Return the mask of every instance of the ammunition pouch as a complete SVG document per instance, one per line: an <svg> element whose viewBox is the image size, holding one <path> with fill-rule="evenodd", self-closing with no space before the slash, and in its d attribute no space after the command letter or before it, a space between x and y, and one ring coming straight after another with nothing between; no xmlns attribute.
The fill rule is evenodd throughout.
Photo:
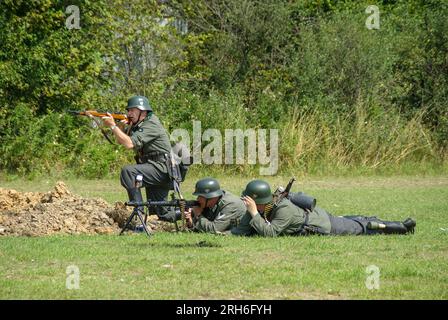
<svg viewBox="0 0 448 320"><path fill-rule="evenodd" d="M316 199L302 192L297 192L299 193L289 193L288 198L293 204L305 210L309 210L310 211L314 210L314 209L316 205Z"/></svg>
<svg viewBox="0 0 448 320"><path fill-rule="evenodd" d="M178 165L179 167L179 169L181 177L181 181L183 182L185 180L187 172L189 168L189 165L183 164L182 162Z"/></svg>
<svg viewBox="0 0 448 320"><path fill-rule="evenodd" d="M148 154L143 157L142 158L144 164L150 160L156 162L158 162L165 163L168 158L169 158L168 154L164 153L157 152L153 152L153 153Z"/></svg>

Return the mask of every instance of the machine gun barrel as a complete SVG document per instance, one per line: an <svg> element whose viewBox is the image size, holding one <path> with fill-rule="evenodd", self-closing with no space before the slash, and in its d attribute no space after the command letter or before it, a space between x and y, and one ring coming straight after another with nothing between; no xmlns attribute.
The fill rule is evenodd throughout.
<svg viewBox="0 0 448 320"><path fill-rule="evenodd" d="M182 200L162 201L154 201L150 200L150 201L143 202L139 202L135 201L126 202L125 205L135 207L148 206L179 207L181 206L182 202L185 204L185 208L190 208L195 206L199 206L199 202L195 200Z"/></svg>

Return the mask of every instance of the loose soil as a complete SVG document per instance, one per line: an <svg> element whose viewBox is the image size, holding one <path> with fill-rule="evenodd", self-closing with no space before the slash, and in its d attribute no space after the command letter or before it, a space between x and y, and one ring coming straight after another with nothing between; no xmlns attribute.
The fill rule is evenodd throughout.
<svg viewBox="0 0 448 320"><path fill-rule="evenodd" d="M34 192L19 192L15 190L0 188L0 236L10 235L15 236L40 236L56 234L118 234L133 210L118 201L113 207L101 198L93 199L83 198L70 192L62 181L56 183L54 189L48 193ZM175 225L160 221L156 216L148 216L147 227L152 231L166 230L171 232ZM134 219L133 226L139 223Z"/></svg>

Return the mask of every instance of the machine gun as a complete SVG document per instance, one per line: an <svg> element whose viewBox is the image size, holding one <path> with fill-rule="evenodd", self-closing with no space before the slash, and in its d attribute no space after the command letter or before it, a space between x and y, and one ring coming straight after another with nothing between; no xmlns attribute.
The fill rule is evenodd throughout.
<svg viewBox="0 0 448 320"><path fill-rule="evenodd" d="M121 229L120 235L126 230L134 217L137 216L140 220L143 228L147 235L150 236L150 233L147 228L146 224L146 220L147 216L143 220L142 214L143 213L142 207L147 207L149 212L150 207L155 207L159 206L164 207L171 207L178 208L181 212L181 216L184 220L184 211L189 208L200 205L198 201L194 200L174 199L170 201L154 201L150 200L145 202L146 201L130 201L125 203L126 206L134 207L133 212L127 220L125 226ZM173 221L175 225L177 230L179 230L177 223L177 220Z"/></svg>
<svg viewBox="0 0 448 320"><path fill-rule="evenodd" d="M135 207L140 207L144 206L148 207L153 206L157 207L157 206L181 208L182 205L186 208L190 208L195 206L199 206L199 202L195 200L173 199L175 200L167 201L152 201L152 200L144 202L138 202L134 201L126 202L125 205Z"/></svg>

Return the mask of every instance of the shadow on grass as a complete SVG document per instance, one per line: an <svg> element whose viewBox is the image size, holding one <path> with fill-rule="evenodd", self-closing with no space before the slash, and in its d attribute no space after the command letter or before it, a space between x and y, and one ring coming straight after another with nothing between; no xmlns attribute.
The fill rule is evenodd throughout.
<svg viewBox="0 0 448 320"><path fill-rule="evenodd" d="M178 248L218 248L222 247L222 245L217 243L215 243L208 241L198 241L200 242L190 243L137 243L132 245L132 246L151 247L159 247Z"/></svg>

